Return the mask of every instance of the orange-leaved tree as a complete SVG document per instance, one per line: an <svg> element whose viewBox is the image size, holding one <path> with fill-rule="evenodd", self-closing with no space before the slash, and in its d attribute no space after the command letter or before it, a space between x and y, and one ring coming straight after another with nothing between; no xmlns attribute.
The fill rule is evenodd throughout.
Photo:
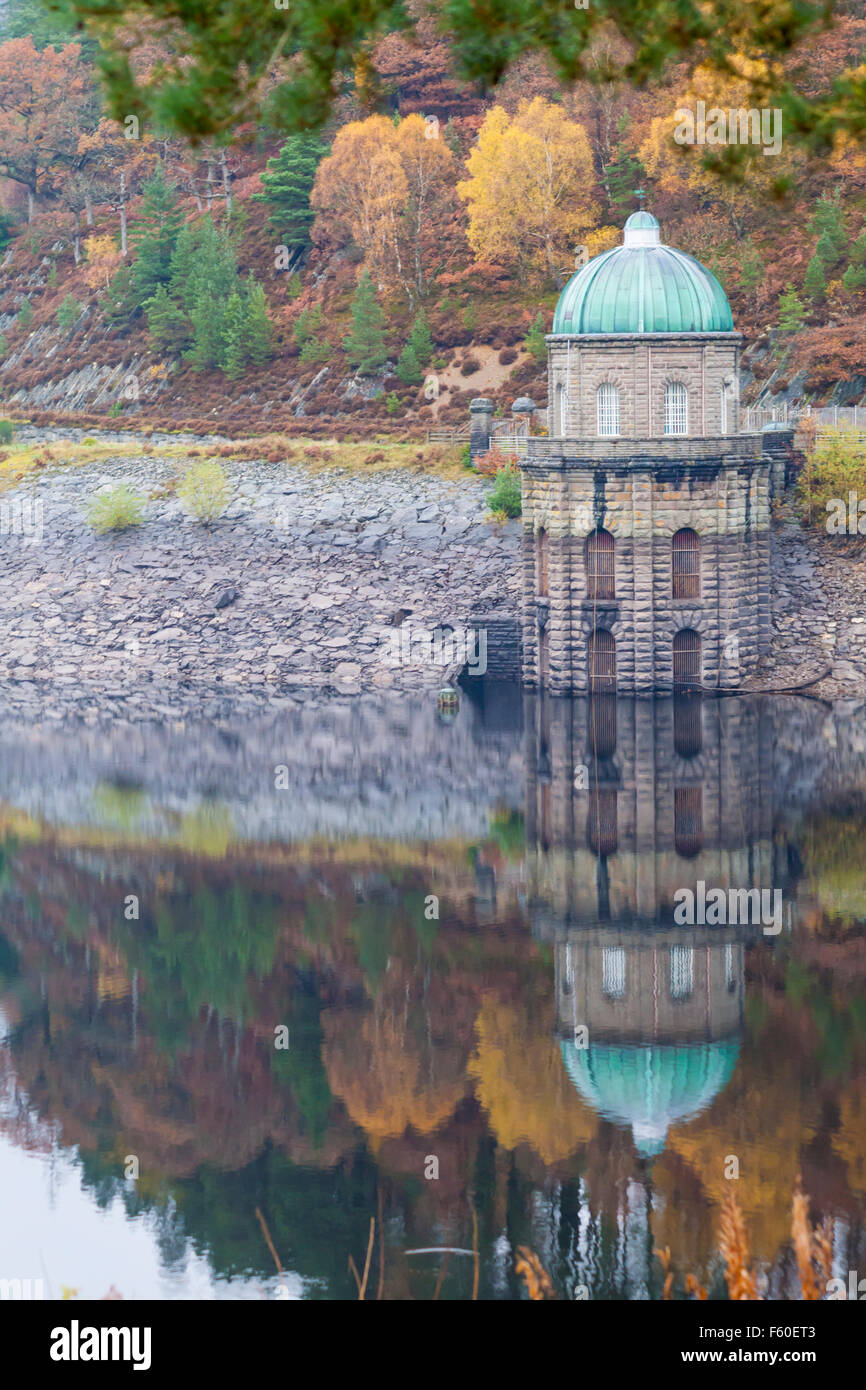
<svg viewBox="0 0 866 1390"><path fill-rule="evenodd" d="M414 114L396 124L380 114L344 125L335 137L331 154L320 163L310 203L322 216L311 232L315 241L325 236L351 238L364 254L365 264L379 289L402 289L412 303L427 293L433 273L443 263L443 244L454 208L453 190L456 178L456 162L449 146L437 134L428 139L431 129L421 116Z"/></svg>

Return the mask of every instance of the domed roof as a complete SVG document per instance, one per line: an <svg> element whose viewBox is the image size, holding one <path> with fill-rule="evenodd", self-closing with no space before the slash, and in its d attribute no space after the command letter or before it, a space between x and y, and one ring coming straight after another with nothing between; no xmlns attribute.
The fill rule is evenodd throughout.
<svg viewBox="0 0 866 1390"><path fill-rule="evenodd" d="M740 1049L737 1040L696 1044L666 1045L597 1045L580 1049L568 1040L561 1043L564 1065L579 1094L604 1118L632 1127L635 1144L640 1154L650 1157L663 1151L669 1125L693 1117L705 1110L731 1079Z"/></svg>
<svg viewBox="0 0 866 1390"><path fill-rule="evenodd" d="M649 212L642 210L631 215L625 224L623 244L599 255L574 274L562 292L555 311L552 330L553 334L734 332L733 318L726 296L716 277L693 257L660 243L659 223Z"/></svg>

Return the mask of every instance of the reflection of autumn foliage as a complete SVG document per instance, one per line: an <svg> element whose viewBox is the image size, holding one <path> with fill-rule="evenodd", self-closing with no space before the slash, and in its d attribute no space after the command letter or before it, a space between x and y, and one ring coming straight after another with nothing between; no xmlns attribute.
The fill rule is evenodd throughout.
<svg viewBox="0 0 866 1390"><path fill-rule="evenodd" d="M359 1017L356 1010L332 1009L322 1015L325 1038L323 1057L332 1091L343 1101L352 1119L365 1131L374 1144L388 1137L402 1135L409 1128L428 1135L448 1119L466 1092L463 1053L444 1039L433 1040L429 1033L429 1020L420 1019L417 1007L409 1012L404 1001L388 1002ZM416 1023L427 1024L419 1028L411 1026Z"/></svg>
<svg viewBox="0 0 866 1390"><path fill-rule="evenodd" d="M551 1036L549 1019L532 1017L525 1004L505 1004L491 992L485 995L476 1022L477 1046L469 1065L469 1074L477 1084L477 1094L500 1144L510 1149L528 1143L547 1165L563 1161L595 1134L598 1119L580 1099L566 1073L558 1046Z"/></svg>
<svg viewBox="0 0 866 1390"><path fill-rule="evenodd" d="M753 1255L760 1261L772 1262L790 1235L790 1194L795 1188L801 1161L800 1148L819 1124L819 1099L803 1074L802 1061L796 1050L779 1038L769 1059L752 1046L744 1050L735 1076L708 1111L691 1122L674 1126L669 1135L668 1150L686 1161L702 1183L706 1197L718 1211L733 1183L725 1175L726 1156L735 1155L739 1162L739 1177L735 1183L738 1199L747 1222ZM678 1249L679 1233L671 1228L675 1214L671 1211L653 1219L656 1243Z"/></svg>

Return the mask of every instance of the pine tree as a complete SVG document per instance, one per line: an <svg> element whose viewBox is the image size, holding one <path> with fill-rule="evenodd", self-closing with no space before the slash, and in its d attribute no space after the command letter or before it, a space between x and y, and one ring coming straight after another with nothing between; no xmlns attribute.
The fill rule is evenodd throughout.
<svg viewBox="0 0 866 1390"><path fill-rule="evenodd" d="M813 303L817 303L826 297L826 279L823 261L817 252L811 259L807 267L803 284L803 291L811 299Z"/></svg>
<svg viewBox="0 0 866 1390"><path fill-rule="evenodd" d="M843 255L846 245L846 237L843 212L837 191L831 198L823 194L815 206L809 225L811 233L819 239L819 247L822 238L826 236L823 253L820 252L825 268L832 268Z"/></svg>
<svg viewBox="0 0 866 1390"><path fill-rule="evenodd" d="M615 208L634 207L634 190L642 187L646 178L646 171L642 163L627 147L624 143L620 142L617 146L615 155L604 171L604 183L609 192L610 203ZM620 121L619 126L621 136L625 134L630 124L630 117Z"/></svg>
<svg viewBox="0 0 866 1390"><path fill-rule="evenodd" d="M418 366L422 368L428 365L433 355L434 348L425 312L422 308L416 315L406 344L412 347Z"/></svg>
<svg viewBox="0 0 866 1390"><path fill-rule="evenodd" d="M170 350L178 350L188 344L190 337L190 324L187 317L170 296L165 285L160 285L155 294L144 305L150 334L155 343Z"/></svg>
<svg viewBox="0 0 866 1390"><path fill-rule="evenodd" d="M410 338L401 352L396 368L396 374L405 384L417 384L423 380L423 374L420 368L415 350Z"/></svg>
<svg viewBox="0 0 866 1390"><path fill-rule="evenodd" d="M802 327L805 313L803 304L793 284L789 282L780 296L778 301L779 313L777 326L780 332L796 332Z"/></svg>
<svg viewBox="0 0 866 1390"><path fill-rule="evenodd" d="M540 311L534 320L524 341L524 346L527 352L538 362L545 362L547 355L547 346L545 341L543 316Z"/></svg>
<svg viewBox="0 0 866 1390"><path fill-rule="evenodd" d="M295 262L309 244L309 230L315 214L310 205L310 196L319 162L329 151L317 138L306 135L294 135L287 140L276 157L268 160L266 171L260 175L264 193L253 195L253 200L269 203L274 209L269 218L270 224L293 255Z"/></svg>
<svg viewBox="0 0 866 1390"><path fill-rule="evenodd" d="M842 278L843 286L850 294L866 288L866 230L860 234L851 247L850 263Z"/></svg>
<svg viewBox="0 0 866 1390"><path fill-rule="evenodd" d="M26 330L32 325L33 315L33 310L29 299L25 298L19 307L17 315L17 320L20 326Z"/></svg>
<svg viewBox="0 0 866 1390"><path fill-rule="evenodd" d="M373 374L388 359L384 335L385 316L376 299L375 287L366 269L359 280L352 306L353 328L343 341L348 359L364 375Z"/></svg>
<svg viewBox="0 0 866 1390"><path fill-rule="evenodd" d="M217 227L210 216L205 216L193 229L185 228L179 236L171 262L169 292L191 314L193 306L208 292L225 301L237 286L237 254L233 237L223 229Z"/></svg>
<svg viewBox="0 0 866 1390"><path fill-rule="evenodd" d="M139 307L155 294L159 285L168 283L172 257L183 220L183 215L178 200L176 186L165 177L162 166L158 166L156 173L144 184L141 216L131 229L129 239L137 254L131 269L131 290L135 307Z"/></svg>
<svg viewBox="0 0 866 1390"><path fill-rule="evenodd" d="M267 312L267 304L263 287L256 281L251 272L247 284L247 295L245 321L246 346L249 358L253 365L261 365L270 359L273 353L272 340L272 328Z"/></svg>
<svg viewBox="0 0 866 1390"><path fill-rule="evenodd" d="M816 249L816 255L824 269L831 270L836 266L841 258L842 250L838 245L829 231L824 231L819 238Z"/></svg>
<svg viewBox="0 0 866 1390"><path fill-rule="evenodd" d="M200 292L192 308L190 315L193 332L192 346L185 355L195 370L203 370L220 365L223 357L225 335L226 301L215 297L206 286Z"/></svg>
<svg viewBox="0 0 866 1390"><path fill-rule="evenodd" d="M240 294L235 290L227 301L223 325L223 350L221 364L227 377L234 379L240 378L248 358L247 337L246 308Z"/></svg>

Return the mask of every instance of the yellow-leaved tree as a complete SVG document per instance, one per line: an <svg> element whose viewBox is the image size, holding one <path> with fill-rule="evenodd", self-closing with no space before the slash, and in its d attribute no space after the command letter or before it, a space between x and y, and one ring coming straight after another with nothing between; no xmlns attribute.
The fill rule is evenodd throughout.
<svg viewBox="0 0 866 1390"><path fill-rule="evenodd" d="M658 190L680 196L690 189L724 216L736 238L745 236L750 222L765 216L768 202L785 195L806 156L785 138L782 111L769 105L754 107L754 86L771 88L773 73L767 64L733 54L730 62L740 76L724 77L709 66L699 66L693 71L688 91L651 121L649 133L637 152L649 176L657 180Z"/></svg>
<svg viewBox="0 0 866 1390"><path fill-rule="evenodd" d="M533 270L561 286L572 269L574 245L586 241L586 234L598 220L599 208L594 197L595 180L590 145L584 126L569 119L560 105L539 97L521 103L513 119L501 106L493 106L486 116L466 164L469 177L458 184L458 192L469 207L468 239L478 259L516 266L523 277Z"/></svg>

